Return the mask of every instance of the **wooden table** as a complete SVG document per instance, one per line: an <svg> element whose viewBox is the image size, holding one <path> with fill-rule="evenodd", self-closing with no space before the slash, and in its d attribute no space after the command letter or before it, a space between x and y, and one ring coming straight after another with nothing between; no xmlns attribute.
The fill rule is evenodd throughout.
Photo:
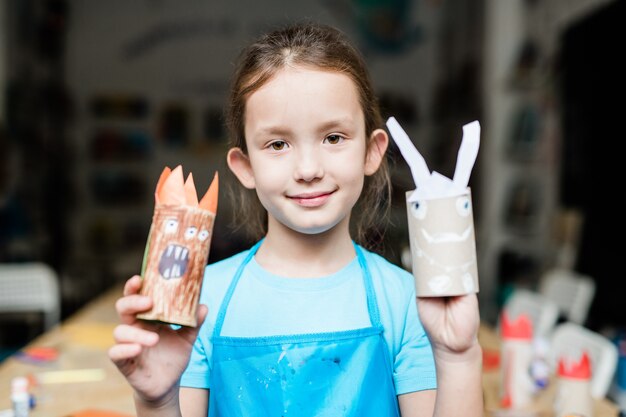
<svg viewBox="0 0 626 417"><path fill-rule="evenodd" d="M499 367L494 366L489 369L484 360L483 367L483 390L486 416L488 417L505 416L508 414L499 406L500 386L500 371ZM526 414L519 414L520 416L553 417L552 405L554 400L556 389L556 385L555 381L551 381L549 387L537 396L531 405L525 409ZM479 333L479 341L486 355L499 353L500 349L500 339L494 330L487 326L481 326ZM594 401L594 413L593 417L618 417L619 413L619 408L609 400L603 399Z"/></svg>
<svg viewBox="0 0 626 417"><path fill-rule="evenodd" d="M0 366L0 410L11 408L10 397L11 378L60 371L95 370L97 380L69 383L41 384L33 390L38 405L31 411L31 417L66 417L84 409L99 409L134 415L134 407L132 391L123 377L109 359L107 355L108 348L113 344L112 331L118 321L114 306L116 301L122 294L122 287L115 287L90 303L59 326L37 338L26 347L51 347L57 350L59 355L57 360L44 364L30 364L14 358L7 359ZM498 368L489 369L485 368L483 382L486 416L495 417L498 413L500 377ZM554 383L537 400L530 409L538 417L552 417L551 402L554 397ZM500 341L496 333L488 326L480 326L479 339L484 351L499 352ZM597 400L595 404L594 417L618 417L618 407L607 400Z"/></svg>
<svg viewBox="0 0 626 417"><path fill-rule="evenodd" d="M58 352L58 358L47 363L33 364L12 357L4 361L0 366L0 410L11 408L10 395L10 386L12 378L19 376L38 375L48 375L48 378L57 377L66 378L77 375L70 372L60 373L51 373L57 371L87 371L82 375L78 375L80 381L72 382L39 384L32 390L37 404L31 412L31 417L65 417L82 410L89 409L113 411L130 415L135 415L132 390L107 355L107 350L113 343L112 332L118 320L114 305L122 293L122 287L115 287L93 301L60 325L36 339L26 347L52 347Z"/></svg>

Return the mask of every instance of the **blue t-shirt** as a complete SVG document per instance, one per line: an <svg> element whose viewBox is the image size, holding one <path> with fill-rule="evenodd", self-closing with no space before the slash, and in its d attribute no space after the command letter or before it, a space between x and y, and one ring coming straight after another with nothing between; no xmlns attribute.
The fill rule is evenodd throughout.
<svg viewBox="0 0 626 417"><path fill-rule="evenodd" d="M367 327L371 326L367 309L366 296L361 269L356 256L349 264L334 274L316 278L288 278L275 275L263 269L253 258L245 268L227 310L222 330L222 336L249 337L341 331ZM363 250L370 271L380 313L380 317L393 369L393 377L396 393L400 394L436 388L435 365L429 340L419 320L415 302L415 293L412 275L376 254ZM209 312L193 348L189 364L181 379L181 386L210 389L211 357L212 351L211 336L222 300L235 273L248 252L246 251L206 267L200 302L208 306Z"/></svg>

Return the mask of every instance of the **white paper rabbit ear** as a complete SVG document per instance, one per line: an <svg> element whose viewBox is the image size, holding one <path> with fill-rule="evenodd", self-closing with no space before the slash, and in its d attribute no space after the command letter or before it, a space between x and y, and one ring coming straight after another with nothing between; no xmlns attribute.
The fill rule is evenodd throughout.
<svg viewBox="0 0 626 417"><path fill-rule="evenodd" d="M423 186L426 184L430 177L430 172L424 158L415 147L406 133L399 124L394 117L390 117L386 124L391 134L392 138L398 147L403 157L409 165L416 188Z"/></svg>
<svg viewBox="0 0 626 417"><path fill-rule="evenodd" d="M480 141L480 133L481 129L478 121L474 121L463 126L463 136L461 145L458 154L456 166L453 181L456 186L461 189L465 189L468 185L470 176L477 157Z"/></svg>

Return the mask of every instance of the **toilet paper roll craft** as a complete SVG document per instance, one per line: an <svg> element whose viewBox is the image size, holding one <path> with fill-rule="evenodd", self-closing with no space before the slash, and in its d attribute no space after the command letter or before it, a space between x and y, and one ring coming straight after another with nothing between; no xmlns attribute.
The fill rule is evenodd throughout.
<svg viewBox="0 0 626 417"><path fill-rule="evenodd" d="M471 192L468 183L478 153L480 138L480 125L477 120L463 126L463 138L458 154L454 176L452 180L435 171L431 173L424 159L395 118L391 117L386 123L393 139L410 168L416 189L407 193L407 212L412 262L412 270L415 281L416 294L421 297L437 297L461 295L479 292L479 287Z"/></svg>
<svg viewBox="0 0 626 417"><path fill-rule="evenodd" d="M534 382L530 373L530 368L533 357L533 327L530 318L525 314L520 314L513 320L509 317L508 312L504 311L501 317L500 326L500 332L502 341L501 348L501 372L500 377L501 383L500 404L503 408L520 409L528 405L531 401L535 391Z"/></svg>
<svg viewBox="0 0 626 417"><path fill-rule="evenodd" d="M583 351L577 362L566 356L559 358L557 370L557 381L558 387L554 405L556 417L576 416L592 417L593 413L593 400L590 389L590 383L592 375L591 363L587 352Z"/></svg>
<svg viewBox="0 0 626 417"><path fill-rule="evenodd" d="M184 181L182 167L178 166L173 170L167 167L162 172L155 191L155 207L142 267L142 286L139 294L150 296L153 301L153 308L149 311L136 315L139 319L151 320L192 327L197 326L196 313L204 271L208 258L218 200L218 177L217 173L203 198L198 201L192 173Z"/></svg>

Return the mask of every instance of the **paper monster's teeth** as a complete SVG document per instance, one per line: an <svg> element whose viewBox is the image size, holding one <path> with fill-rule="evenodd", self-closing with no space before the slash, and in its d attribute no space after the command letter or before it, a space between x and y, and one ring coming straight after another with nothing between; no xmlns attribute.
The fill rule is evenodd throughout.
<svg viewBox="0 0 626 417"><path fill-rule="evenodd" d="M173 243L165 248L160 259L158 269L162 277L166 279L174 279L183 277L187 271L189 264L189 257L190 251L187 247Z"/></svg>

